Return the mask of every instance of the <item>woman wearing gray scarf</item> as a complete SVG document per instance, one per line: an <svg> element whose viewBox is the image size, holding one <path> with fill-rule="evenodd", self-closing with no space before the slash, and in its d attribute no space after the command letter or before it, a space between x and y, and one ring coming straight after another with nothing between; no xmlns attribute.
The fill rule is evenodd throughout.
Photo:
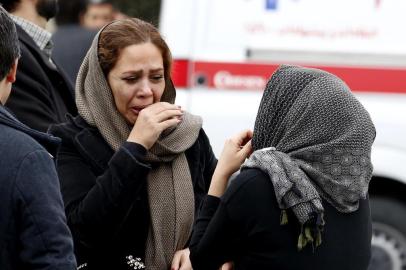
<svg viewBox="0 0 406 270"><path fill-rule="evenodd" d="M154 26L138 19L128 19L114 22L104 27L95 38L80 69L76 86L76 102L80 116L69 119L67 123L51 127L50 132L63 140L58 159L58 169L69 225L73 234L78 262L82 269L149 269L153 270L182 269L191 269L188 246L195 214L202 198L207 192L216 162L207 137L202 129L202 121L200 117L189 114L174 104L176 94L170 78L172 60L168 47Z"/></svg>
<svg viewBox="0 0 406 270"><path fill-rule="evenodd" d="M224 261L233 261L236 269L263 269L360 270L367 269L370 257L371 239L371 223L368 196L368 187L372 172L371 147L375 137L375 129L368 113L341 80L331 74L320 70L291 66L282 66L273 75L267 85L260 105L253 133L246 131L227 142L217 165L209 191L195 225L190 247L193 269L217 269ZM225 191L230 175L240 168L241 163L241 172Z"/></svg>

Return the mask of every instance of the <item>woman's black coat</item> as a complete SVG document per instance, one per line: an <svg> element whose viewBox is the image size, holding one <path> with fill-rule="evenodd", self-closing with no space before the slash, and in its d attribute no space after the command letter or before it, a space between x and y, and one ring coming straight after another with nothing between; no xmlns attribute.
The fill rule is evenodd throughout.
<svg viewBox="0 0 406 270"><path fill-rule="evenodd" d="M280 225L281 212L278 206L273 185L268 175L256 168L250 168L242 171L231 183L229 187L221 199L208 195L204 201L200 214L197 219L190 245L190 256L194 270L217 270L225 261L234 261L234 270L269 270L367 270L371 253L371 223L369 203L368 199L361 200L357 211L346 214L339 212L327 202L323 200L325 225L320 246L312 248L310 244L299 252L297 247L298 237L302 229L293 213L288 211L288 225Z"/></svg>
<svg viewBox="0 0 406 270"><path fill-rule="evenodd" d="M130 255L144 259L145 246L150 220L146 184L147 176L153 166L160 164L149 164L143 160L146 153L145 148L138 144L126 142L115 153L102 137L97 128L89 126L81 117L69 118L67 123L51 127L49 132L56 136L62 138L62 145L58 155L57 165L68 223L74 237L75 251L78 261L78 265L87 263L87 269L129 269L126 263L126 256ZM192 147L186 151L186 155L191 173L195 196L195 209L199 209L200 202L207 192L214 169L217 161L213 153L206 135L202 129L198 138Z"/></svg>

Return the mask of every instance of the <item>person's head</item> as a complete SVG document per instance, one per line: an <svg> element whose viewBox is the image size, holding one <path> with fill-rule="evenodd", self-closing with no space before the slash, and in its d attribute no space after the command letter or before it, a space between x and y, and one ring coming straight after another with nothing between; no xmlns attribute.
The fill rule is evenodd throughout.
<svg viewBox="0 0 406 270"><path fill-rule="evenodd" d="M6 11L0 6L0 72L0 100L3 105L6 101L11 91L11 84L15 81L16 77L17 64L20 53L19 43L17 34L15 26L12 20L8 15Z"/></svg>
<svg viewBox="0 0 406 270"><path fill-rule="evenodd" d="M87 1L85 0L60 0L58 1L59 7L59 11L55 18L57 25L61 25L74 24L79 25L83 19L83 17L86 11L87 5Z"/></svg>
<svg viewBox="0 0 406 270"><path fill-rule="evenodd" d="M137 19L126 19L113 22L101 31L100 35L98 47L98 56L101 68L105 76L112 91L116 107L120 113L129 123L134 124L140 110L154 103L161 101L170 101L169 95L171 90L166 90L166 88L172 87L170 80L172 57L169 49L156 27L144 21Z"/></svg>
<svg viewBox="0 0 406 270"><path fill-rule="evenodd" d="M109 1L103 0L90 0L87 5L86 10L82 19L82 26L83 26L89 29L96 30L101 29L105 25L113 21L114 17L115 10L113 5Z"/></svg>
<svg viewBox="0 0 406 270"><path fill-rule="evenodd" d="M299 250L310 244L315 248L320 245L323 229L328 221L323 219L325 211L323 199L342 213L350 213L359 209L359 202L367 197L369 184L372 174L371 150L375 135L375 127L367 111L351 92L347 85L333 74L317 69L292 66L282 66L275 71L265 88L255 123L252 141L253 153L244 166L255 168L267 173L274 187L280 209L290 209L302 227L297 246Z"/></svg>
<svg viewBox="0 0 406 270"><path fill-rule="evenodd" d="M30 16L32 16L31 10L35 10L38 16L42 18L46 21L52 18L57 14L58 10L58 0L0 0L0 2L7 11L11 13L18 13L22 17L29 20L36 20Z"/></svg>
<svg viewBox="0 0 406 270"><path fill-rule="evenodd" d="M335 144L337 148L345 148L356 142L366 149L372 144L375 134L375 130L368 113L351 92L347 85L334 75L321 70L294 66L281 66L272 76L265 89L257 115L252 143L254 150L270 147L275 147L283 152L287 152L317 145Z"/></svg>

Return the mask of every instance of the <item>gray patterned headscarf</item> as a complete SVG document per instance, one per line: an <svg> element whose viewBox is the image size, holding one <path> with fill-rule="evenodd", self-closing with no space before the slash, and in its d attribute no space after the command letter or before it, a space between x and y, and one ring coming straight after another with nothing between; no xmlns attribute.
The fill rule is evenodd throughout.
<svg viewBox="0 0 406 270"><path fill-rule="evenodd" d="M341 80L329 73L320 70L293 66L281 66L272 76L267 85L261 101L255 124L252 142L254 152L241 168L259 168L270 176L281 212L281 224L287 223L286 209L291 209L303 228L298 241L298 248L302 249L308 243L319 245L321 241L321 232L324 227L322 197L340 212L349 213L357 210L360 199L366 198L372 173L371 155L371 147L375 137L375 129L368 113Z"/></svg>

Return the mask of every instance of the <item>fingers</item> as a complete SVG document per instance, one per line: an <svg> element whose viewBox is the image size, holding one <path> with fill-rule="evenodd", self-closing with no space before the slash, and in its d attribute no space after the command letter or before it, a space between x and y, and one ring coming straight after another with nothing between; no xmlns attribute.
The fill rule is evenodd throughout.
<svg viewBox="0 0 406 270"><path fill-rule="evenodd" d="M247 130L242 131L234 136L232 139L234 141L240 146L242 146L246 144L246 143L252 139L253 133L251 130L247 129Z"/></svg>
<svg viewBox="0 0 406 270"><path fill-rule="evenodd" d="M181 254L178 250L178 252L176 252L172 261L171 268L171 270L179 270L180 262L181 258Z"/></svg>
<svg viewBox="0 0 406 270"><path fill-rule="evenodd" d="M252 153L252 143L250 139L241 149L240 152L242 153L243 157L249 157Z"/></svg>
<svg viewBox="0 0 406 270"><path fill-rule="evenodd" d="M158 127L159 125L159 131L161 132L166 129L170 127L174 126L178 124L182 121L182 119L176 118L172 118L170 119L169 119L160 123L159 123Z"/></svg>
<svg viewBox="0 0 406 270"><path fill-rule="evenodd" d="M156 123L158 124L162 122L172 118L176 118L181 119L183 115L183 111L182 111L180 106L175 105L165 102L159 102L154 104L153 104L146 108L140 112L140 118L144 119L144 121L147 121L152 123Z"/></svg>
<svg viewBox="0 0 406 270"><path fill-rule="evenodd" d="M170 109L162 111L156 115L156 121L159 123L169 119L176 118L180 119L183 115L183 111L179 109Z"/></svg>
<svg viewBox="0 0 406 270"><path fill-rule="evenodd" d="M166 110L181 110L181 106L173 104L171 104L167 102L159 102L152 104L146 108L150 113L154 114L158 114Z"/></svg>
<svg viewBox="0 0 406 270"><path fill-rule="evenodd" d="M228 262L224 264L223 264L221 268L218 270L231 270L233 269L233 265L232 262Z"/></svg>
<svg viewBox="0 0 406 270"><path fill-rule="evenodd" d="M179 270L192 270L192 267L191 262L189 256L190 253L188 249L185 249L183 253L182 251L182 254L180 262L180 266Z"/></svg>
<svg viewBox="0 0 406 270"><path fill-rule="evenodd" d="M185 249L183 250L177 251L174 256L171 266L171 270L192 270L192 266L189 257L190 252L189 249Z"/></svg>
<svg viewBox="0 0 406 270"><path fill-rule="evenodd" d="M185 256L183 256L181 257L185 259L181 260L181 265L179 269L180 270L192 270L192 266L190 260L185 258Z"/></svg>

